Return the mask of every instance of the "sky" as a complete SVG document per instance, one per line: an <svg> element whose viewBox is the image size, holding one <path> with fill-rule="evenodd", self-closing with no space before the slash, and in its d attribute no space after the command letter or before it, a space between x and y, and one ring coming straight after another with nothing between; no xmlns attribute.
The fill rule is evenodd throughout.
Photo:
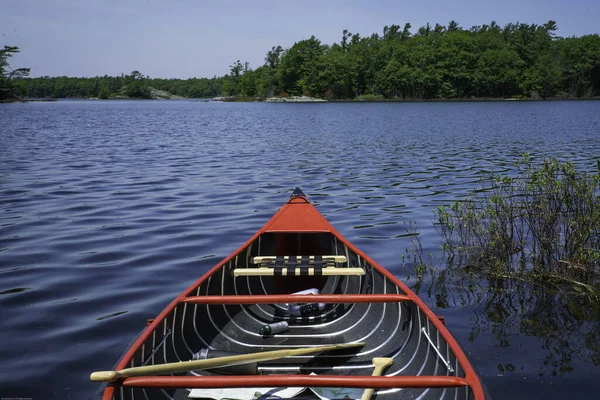
<svg viewBox="0 0 600 400"><path fill-rule="evenodd" d="M229 72L229 66L237 60L250 63L250 67L255 68L263 64L266 53L274 46L291 47L294 43L314 36L326 44L339 43L344 29L365 36L382 32L385 25L411 23L413 33L426 23L447 25L448 21L455 20L464 27L487 24L493 20L502 26L509 22L542 24L550 20L557 21L558 35L564 37L600 33L600 0L590 0L355 0L117 0L2 0L0 7L0 45L20 46L21 52L10 60L11 68L30 67L32 76L69 76L84 77L127 74L136 69L153 78L180 78L221 76Z"/></svg>

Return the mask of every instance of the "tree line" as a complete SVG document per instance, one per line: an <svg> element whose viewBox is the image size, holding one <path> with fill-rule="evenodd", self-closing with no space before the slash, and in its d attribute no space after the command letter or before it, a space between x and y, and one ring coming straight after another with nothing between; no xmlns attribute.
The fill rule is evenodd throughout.
<svg viewBox="0 0 600 400"><path fill-rule="evenodd" d="M94 98L107 99L124 95L135 98L150 98L150 88L164 90L177 95L189 98L207 98L222 95L222 78L194 78L185 80L179 79L167 79L151 78L144 76L138 71L133 71L129 74L123 74L119 76L105 76L89 78L62 77L44 77L23 79L14 83L14 92L22 97L37 98Z"/></svg>
<svg viewBox="0 0 600 400"><path fill-rule="evenodd" d="M238 60L231 65L229 73L221 77L181 79L151 79L142 75L140 87L152 87L190 98L208 98L217 96L256 97L307 95L329 99L451 99L474 98L541 97L588 98L600 95L600 36L596 34L564 38L556 35L557 25L554 20L543 24L510 23L500 27L496 22L464 29L454 20L445 25L425 25L411 33L411 24L385 26L382 32L366 37L344 30L340 42L326 45L314 36L295 43L289 48L274 46L266 54L264 64L254 69ZM107 98L130 84L131 76L88 78L49 77L18 79L17 91L24 97L96 97Z"/></svg>

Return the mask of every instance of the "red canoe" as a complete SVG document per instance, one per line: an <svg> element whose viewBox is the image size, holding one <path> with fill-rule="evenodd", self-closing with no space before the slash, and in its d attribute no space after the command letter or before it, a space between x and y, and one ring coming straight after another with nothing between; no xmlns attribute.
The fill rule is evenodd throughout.
<svg viewBox="0 0 600 400"><path fill-rule="evenodd" d="M151 322L115 367L120 375L104 389L103 399L158 399L219 398L217 391L205 388L250 388L225 395L251 399L289 387L295 399L344 398L367 398L372 394L364 388L374 388L373 397L379 399L488 399L479 379L461 348L437 316L401 281L341 236L315 208L300 190L296 189L286 204L249 240L194 283ZM310 354L264 357L261 352L292 349L309 349ZM379 376L374 376L374 364L382 359L392 364ZM178 372L152 371L156 366L177 362ZM351 344L341 350L325 350L318 346ZM193 359L201 359L199 364L179 363ZM142 365L151 369L128 369Z"/></svg>

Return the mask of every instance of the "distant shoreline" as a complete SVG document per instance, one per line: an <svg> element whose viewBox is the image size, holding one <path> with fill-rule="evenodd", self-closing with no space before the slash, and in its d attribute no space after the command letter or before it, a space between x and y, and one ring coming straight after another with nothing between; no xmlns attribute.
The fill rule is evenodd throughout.
<svg viewBox="0 0 600 400"><path fill-rule="evenodd" d="M563 97L549 97L545 99L541 98L492 98L488 97L441 99L338 99L328 100L317 98L294 96L295 98L276 97L266 98L230 97L221 97L210 99L195 99L198 100L224 102L257 102L280 103L412 103L435 102L504 102L508 101L525 102L552 101L577 101L600 100L600 96L590 97L567 98Z"/></svg>
<svg viewBox="0 0 600 400"><path fill-rule="evenodd" d="M244 97L238 98L233 97L227 98L215 98L211 99L203 98L186 98L164 99L130 98L111 98L107 99L70 97L62 98L38 98L30 99L26 98L20 99L17 98L0 100L0 103L5 103L52 102L73 100L82 101L133 101L137 100L150 101L182 101L205 102L227 102L250 103L254 102L275 103L360 103L438 103L483 102L506 102L510 101L521 102L542 102L547 101L551 102L560 101L595 101L600 100L600 96L585 98L571 98L555 97L543 99L523 98L473 98L439 99L372 99L366 100L350 99L328 100L314 98L298 100L286 100L286 98L278 98L279 100L273 100L269 101L263 98L248 98Z"/></svg>
<svg viewBox="0 0 600 400"><path fill-rule="evenodd" d="M504 102L508 101L523 102L532 102L555 101L577 101L600 100L599 96L586 98L560 98L558 97L542 99L525 98L521 99L513 98L485 98L441 99L409 99L405 100L393 99L367 100L331 100L330 103L388 103L392 102L403 103L403 102L410 103L435 102Z"/></svg>

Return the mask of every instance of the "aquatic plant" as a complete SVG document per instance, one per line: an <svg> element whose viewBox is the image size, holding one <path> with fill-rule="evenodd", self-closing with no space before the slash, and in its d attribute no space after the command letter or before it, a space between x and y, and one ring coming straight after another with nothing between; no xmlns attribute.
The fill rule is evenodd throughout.
<svg viewBox="0 0 600 400"><path fill-rule="evenodd" d="M426 275L430 274L435 277L434 273L436 270L433 266L433 255L431 254L427 257L426 257L417 227L416 222L409 220L404 223L404 228L406 232L406 236L410 236L411 245L411 249L405 248L405 254L402 255L402 263L403 267L408 263L412 264L412 273L409 273L407 277L409 281L414 281L413 289L418 293Z"/></svg>
<svg viewBox="0 0 600 400"><path fill-rule="evenodd" d="M449 253L449 263L460 264L463 268L495 276L528 279L538 279L550 282L569 283L579 290L594 292L600 280L600 199L598 195L600 182L600 160L598 174L588 174L577 171L573 164L555 159L547 159L537 166L526 153L522 160L515 164L516 174L508 176L489 173L482 179L480 187L466 200L457 201L448 208L440 206L435 212L437 219L436 228L442 237L443 249Z"/></svg>
<svg viewBox="0 0 600 400"><path fill-rule="evenodd" d="M468 341L491 341L499 360L498 373L502 376L534 372L541 376L562 376L590 366L600 366L600 164L598 160L598 174L579 173L571 163L549 158L536 165L526 154L509 176L490 173L484 176L479 187L467 198L434 211L437 218L435 225L441 236L443 253L438 266L433 265L431 257L426 258L415 223L405 223L405 230L410 235L412 248L405 250L407 262L413 265L407 281L423 298L431 300L434 311L455 308L470 310ZM522 344L518 336L537 337L540 350L520 360L509 350L499 350Z"/></svg>

